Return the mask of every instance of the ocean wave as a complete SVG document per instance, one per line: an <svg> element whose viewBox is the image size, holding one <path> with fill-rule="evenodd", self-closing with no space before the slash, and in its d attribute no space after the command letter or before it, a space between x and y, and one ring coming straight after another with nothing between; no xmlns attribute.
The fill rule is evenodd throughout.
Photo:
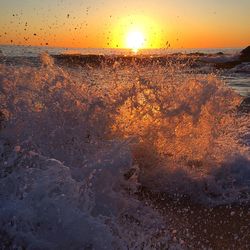
<svg viewBox="0 0 250 250"><path fill-rule="evenodd" d="M0 64L0 83L1 137L0 199L1 227L9 237L14 237L17 245L42 246L53 249L68 246L69 248L88 247L99 249L126 248L167 246L183 248L181 239L173 240L170 230L164 227L163 219L158 212L142 203L137 196L141 187L147 188L153 192L164 193L175 199L188 198L191 203L197 203L212 207L225 204L248 204L250 196L250 158L247 137L249 130L249 116L247 112L240 112L239 108L243 98L227 87L215 74L196 74L190 67L189 61L177 60L143 65L132 60L130 64L114 63L100 64L100 68L92 67L61 67L47 54L42 54L40 66Z"/></svg>
<svg viewBox="0 0 250 250"><path fill-rule="evenodd" d="M41 58L43 66L34 71L32 67L11 67L2 65L1 76L2 81L1 108L2 112L6 118L6 129L1 132L14 142L48 156L59 160L73 167L78 167L85 161L88 156L99 154L98 147L110 140L127 140L131 137L131 150L135 160L142 169L144 164L149 165L147 157L155 160L150 163L153 168L171 169L180 168L198 177L205 175L213 168L220 167L230 156L238 155L248 158L249 148L241 141L247 131L249 118L247 114L238 115L237 108L243 99L226 86L214 74L204 75L188 73L183 69L187 66L179 63L163 67L159 65L148 67L134 64L133 69L119 65L115 68L107 66L100 69L66 70L54 65L53 59L44 53ZM189 165L194 162L193 170ZM195 161L199 166L195 168Z"/></svg>

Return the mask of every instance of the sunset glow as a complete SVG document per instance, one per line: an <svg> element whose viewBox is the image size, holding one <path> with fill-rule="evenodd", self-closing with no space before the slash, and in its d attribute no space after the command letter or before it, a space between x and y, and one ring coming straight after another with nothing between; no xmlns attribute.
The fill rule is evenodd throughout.
<svg viewBox="0 0 250 250"><path fill-rule="evenodd" d="M143 47L145 40L144 35L139 31L132 31L127 34L127 38L126 43L128 48L132 49L133 52L137 53L139 49Z"/></svg>
<svg viewBox="0 0 250 250"><path fill-rule="evenodd" d="M250 42L250 19L249 13L250 1L246 0L240 0L239 3L232 0L228 0L224 4L220 1L200 1L194 0L186 1L182 0L178 1L163 0L149 1L124 1L120 0L112 1L95 1L69 0L59 1L44 0L22 1L13 0L9 1L2 1L0 11L0 44L48 46L79 48L130 48L135 51L141 48L150 49L169 47L173 48L244 47ZM130 32L140 32L144 39L131 39ZM131 45L132 41L139 40L138 44Z"/></svg>
<svg viewBox="0 0 250 250"><path fill-rule="evenodd" d="M162 47L163 41L165 41L164 34L163 34L161 25L156 19L146 15L131 15L127 16L123 16L112 26L111 31L112 34L110 46L120 48L128 48L137 53L139 49L153 48L157 48ZM169 29L171 28L167 27L169 31Z"/></svg>

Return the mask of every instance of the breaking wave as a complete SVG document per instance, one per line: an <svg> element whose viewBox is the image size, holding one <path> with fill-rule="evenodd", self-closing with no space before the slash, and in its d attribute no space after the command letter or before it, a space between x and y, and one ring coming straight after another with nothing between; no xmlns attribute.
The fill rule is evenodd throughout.
<svg viewBox="0 0 250 250"><path fill-rule="evenodd" d="M141 65L132 61L130 65L123 65L121 61L110 64L103 63L98 67L58 66L48 54L41 54L41 67L0 64L1 155L0 184L0 226L8 236L4 237L6 242L15 240L16 244L26 245L31 242L30 248L62 248L111 249L145 247L170 246L181 247L181 242L171 240L171 235L165 227L160 214L137 199L138 187L144 187L155 192L165 193L171 197L187 197L193 202L211 206L236 203L248 203L250 199L250 184L249 125L249 115L238 110L243 98L227 87L215 74L199 74L180 61L169 60L166 64Z"/></svg>

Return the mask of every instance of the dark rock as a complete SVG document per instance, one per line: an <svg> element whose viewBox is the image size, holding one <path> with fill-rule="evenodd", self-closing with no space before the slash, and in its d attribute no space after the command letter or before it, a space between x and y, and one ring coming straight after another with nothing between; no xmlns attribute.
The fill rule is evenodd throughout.
<svg viewBox="0 0 250 250"><path fill-rule="evenodd" d="M194 53L190 53L187 55L194 56L204 56L207 54L200 52L192 52Z"/></svg>
<svg viewBox="0 0 250 250"><path fill-rule="evenodd" d="M216 53L216 55L224 55L224 53L223 52L220 52Z"/></svg>
<svg viewBox="0 0 250 250"><path fill-rule="evenodd" d="M215 68L220 69L229 69L233 68L238 65L241 64L241 61L231 61L229 62L225 62L217 63L215 64Z"/></svg>
<svg viewBox="0 0 250 250"><path fill-rule="evenodd" d="M69 55L65 55L61 54L63 55L54 55L53 58L60 64L65 64L69 66L77 65L86 66L84 65L93 66L101 66L102 62L105 60L105 56L101 55L85 55L77 54Z"/></svg>
<svg viewBox="0 0 250 250"><path fill-rule="evenodd" d="M238 108L238 112L245 113L249 113L250 111L250 97L246 97L241 103L239 107Z"/></svg>
<svg viewBox="0 0 250 250"><path fill-rule="evenodd" d="M225 62L217 63L213 66L218 69L229 69L233 68L238 65L242 63L243 62L250 62L250 46L246 47L248 48L243 49L240 53L240 54L239 58L234 60L234 61ZM217 55L223 55L223 53L222 52L218 52Z"/></svg>
<svg viewBox="0 0 250 250"><path fill-rule="evenodd" d="M241 51L240 55L240 59L243 61L245 61L250 62L250 46L247 47Z"/></svg>
<svg viewBox="0 0 250 250"><path fill-rule="evenodd" d="M164 66L171 60L176 63L176 61L185 63L188 62L188 58L182 58L175 55L165 55L159 56L155 55L150 57L146 55L130 55L126 56L120 55L115 56L115 55L106 56L102 55L85 55L77 54L69 55L65 55L61 54L63 55L54 55L52 56L55 60L56 63L60 65L75 66L84 66L97 67L101 67L103 64L113 66L115 62L116 64L118 63L121 65L126 66L126 65L130 66L135 64L147 66L145 65L152 65L153 63Z"/></svg>

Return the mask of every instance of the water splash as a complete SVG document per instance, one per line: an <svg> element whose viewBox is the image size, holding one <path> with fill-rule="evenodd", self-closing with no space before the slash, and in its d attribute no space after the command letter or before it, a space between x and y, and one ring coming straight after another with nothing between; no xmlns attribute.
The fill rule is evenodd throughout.
<svg viewBox="0 0 250 250"><path fill-rule="evenodd" d="M164 192L172 196L180 195L187 196L193 201L211 205L246 202L250 200L249 169L249 146L243 141L248 132L249 116L236 111L243 99L227 87L215 74L202 75L189 68L188 62L170 60L167 64L141 65L134 62L130 65L117 62L113 65L102 63L100 67L59 67L46 53L40 57L42 62L41 67L0 65L0 106L2 121L1 140L1 208L2 226L9 235L18 235L15 242L26 242L31 228L35 243L39 239L44 240L44 246L53 248L58 240L70 232L73 224L76 247L81 246L83 242L99 249L117 246L122 247L156 246L160 241L165 247L171 245L179 248L178 240L173 242L167 228L161 229L163 220L157 212L139 202L134 195L140 185L158 192ZM43 222L49 214L52 223L45 223L54 233L52 238L48 236L48 228L38 228L32 218L41 213L40 200L48 212L41 217ZM91 225L94 233L98 232L96 239L86 233L84 239L78 231ZM60 219L65 227L65 231L57 234ZM97 239L106 239L106 243L102 245ZM7 221L13 221L11 226Z"/></svg>

